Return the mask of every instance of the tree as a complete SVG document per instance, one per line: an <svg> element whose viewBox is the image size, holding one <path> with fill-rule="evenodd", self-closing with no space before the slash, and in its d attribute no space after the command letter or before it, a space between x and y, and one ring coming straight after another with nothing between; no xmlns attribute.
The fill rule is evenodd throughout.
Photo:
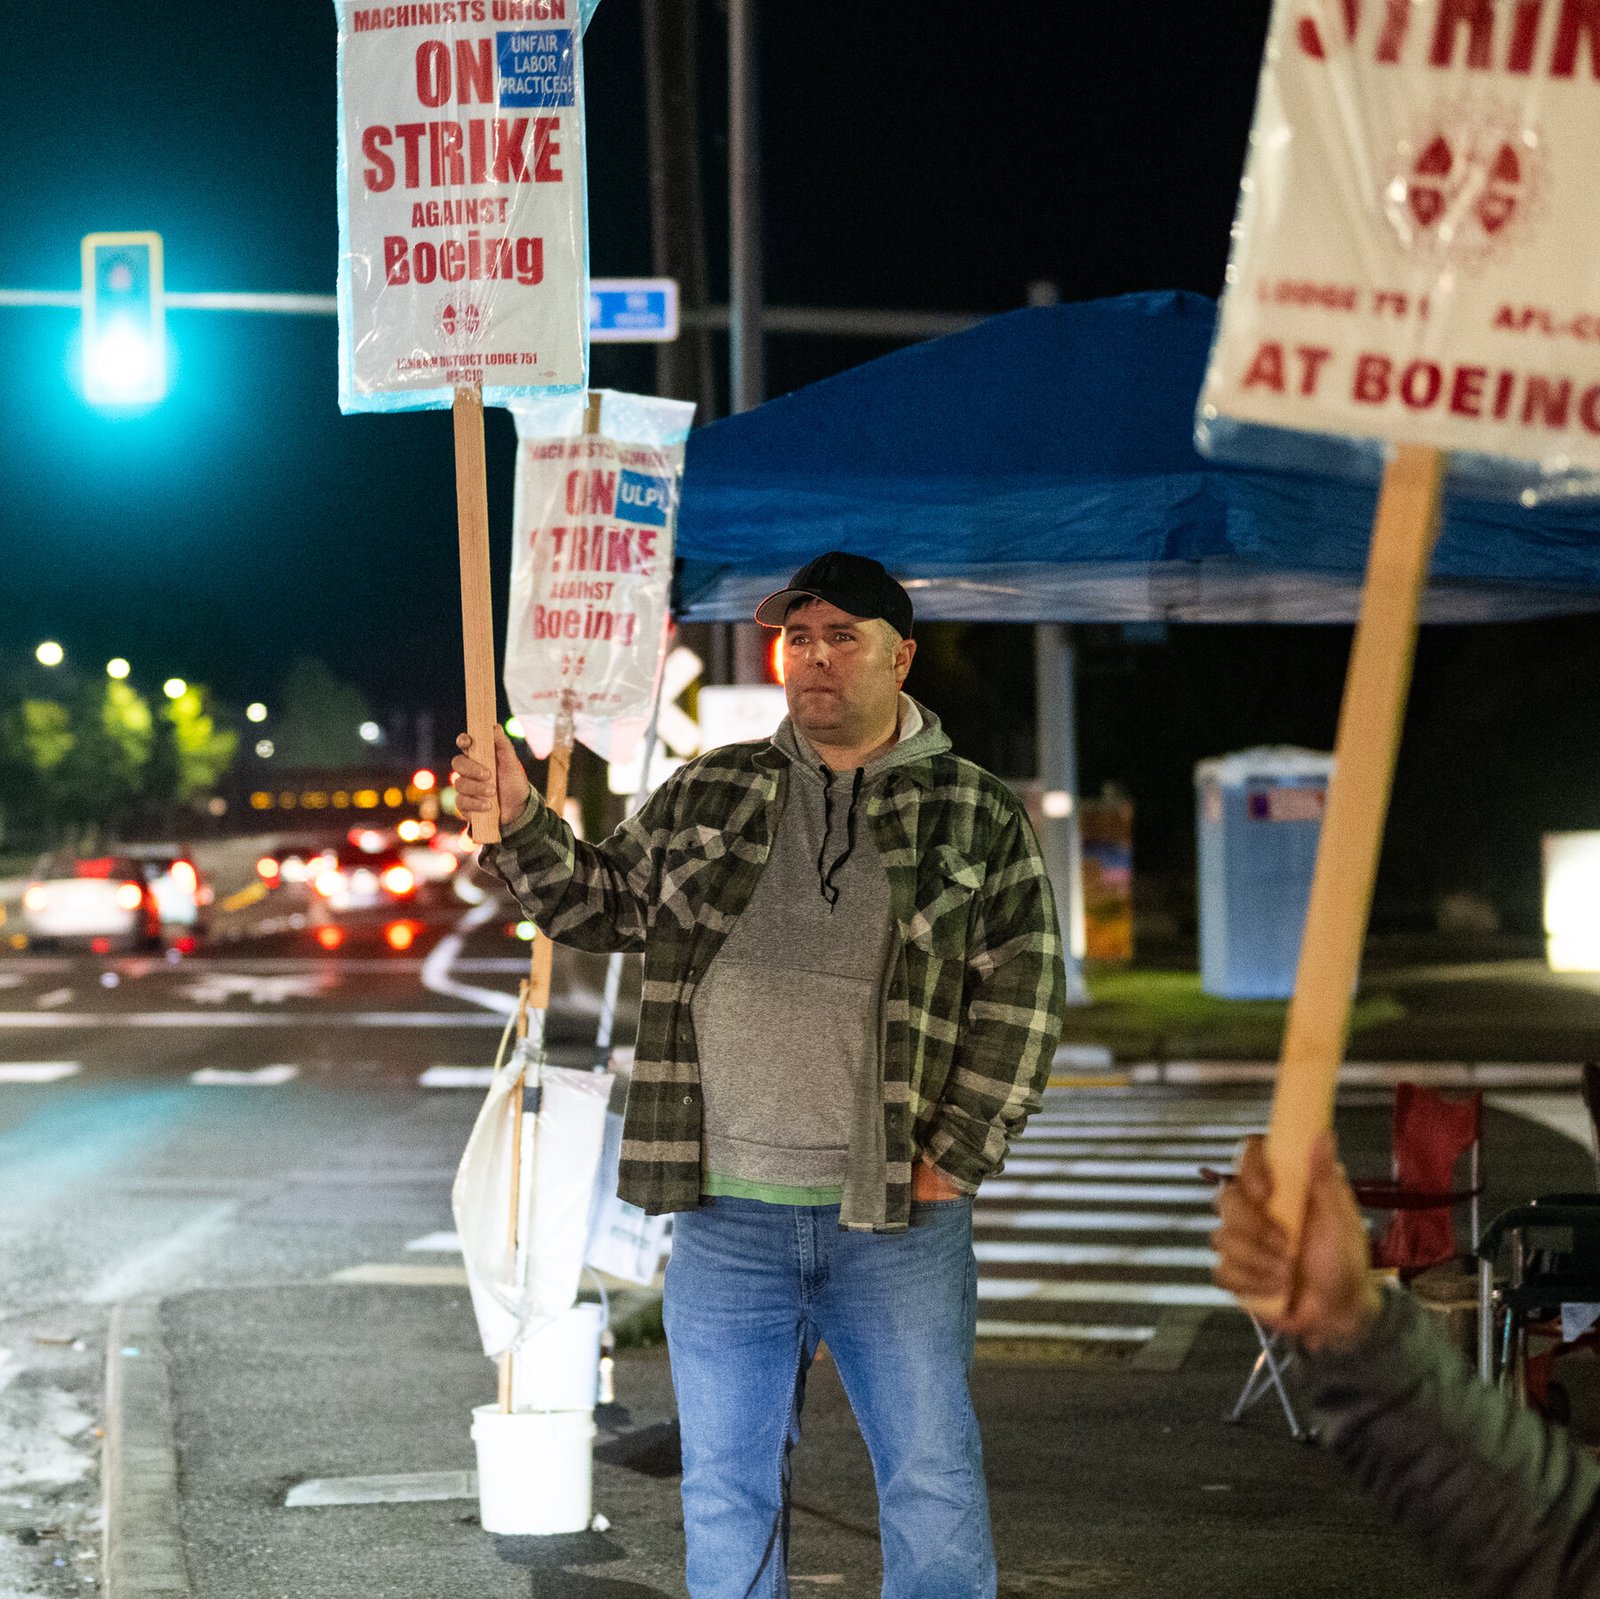
<svg viewBox="0 0 1600 1599"><path fill-rule="evenodd" d="M163 707L161 717L171 728L177 759L177 779L174 797L179 804L187 804L197 796L213 789L230 765L237 750L238 735L231 730L219 729L204 703L204 689L191 686Z"/></svg>

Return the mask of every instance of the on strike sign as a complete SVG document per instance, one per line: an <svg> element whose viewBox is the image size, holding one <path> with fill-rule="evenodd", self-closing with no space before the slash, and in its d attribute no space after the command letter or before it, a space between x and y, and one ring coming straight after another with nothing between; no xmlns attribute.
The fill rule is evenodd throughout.
<svg viewBox="0 0 1600 1599"><path fill-rule="evenodd" d="M609 761L626 759L648 722L665 645L674 535L685 442L695 407L689 403L602 391L598 432L583 433L584 398L554 398L514 405L519 444L514 517L514 549L505 659L506 696L537 756L548 753L563 702L573 711L575 737Z"/></svg>
<svg viewBox="0 0 1600 1599"><path fill-rule="evenodd" d="M581 35L597 0L444 0L440 3L375 5L335 0L339 26L340 404L345 412L448 406L456 387L480 388L488 404L531 393L579 388L586 382L586 233Z"/></svg>
<svg viewBox="0 0 1600 1599"><path fill-rule="evenodd" d="M1595 0L1278 0L1271 23L1221 322L1201 402L1198 433L1203 447L1270 458L1270 442L1244 439L1230 421L1373 438L1536 463L1522 478L1600 470L1600 4Z"/></svg>

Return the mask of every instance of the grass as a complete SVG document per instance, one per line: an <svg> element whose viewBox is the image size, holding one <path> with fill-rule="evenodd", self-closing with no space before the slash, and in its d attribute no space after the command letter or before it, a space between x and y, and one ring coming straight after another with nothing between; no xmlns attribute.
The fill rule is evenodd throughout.
<svg viewBox="0 0 1600 1599"><path fill-rule="evenodd" d="M1222 1058L1274 1058L1278 1051L1287 1010L1286 1002L1220 999L1202 992L1198 972L1107 969L1090 973L1088 983L1092 1004L1070 1012L1067 1029L1068 1042L1106 1044L1119 1059ZM1376 992L1357 996L1351 1019L1352 1039L1367 1029L1403 1018L1404 1009L1392 995Z"/></svg>

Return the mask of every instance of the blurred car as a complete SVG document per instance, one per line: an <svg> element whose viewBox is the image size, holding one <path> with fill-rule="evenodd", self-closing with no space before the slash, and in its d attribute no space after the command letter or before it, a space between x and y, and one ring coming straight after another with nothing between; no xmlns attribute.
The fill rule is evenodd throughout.
<svg viewBox="0 0 1600 1599"><path fill-rule="evenodd" d="M22 926L30 944L82 945L98 953L161 948L164 942L161 915L150 864L122 855L85 856L62 850L39 859L22 895Z"/></svg>
<svg viewBox="0 0 1600 1599"><path fill-rule="evenodd" d="M191 947L206 931L214 895L213 887L194 862L191 852L164 845L131 845L122 847L122 854L142 865L155 899L165 941L180 947Z"/></svg>
<svg viewBox="0 0 1600 1599"><path fill-rule="evenodd" d="M426 924L419 912L430 902L435 892L406 861L403 849L364 838L324 852L313 863L309 925L313 938L322 949L337 950L352 942L382 941L394 950L408 950Z"/></svg>

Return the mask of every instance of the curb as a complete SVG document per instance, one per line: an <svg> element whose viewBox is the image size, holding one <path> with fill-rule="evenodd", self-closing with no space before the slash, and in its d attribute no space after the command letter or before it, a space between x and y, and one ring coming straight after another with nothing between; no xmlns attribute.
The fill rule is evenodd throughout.
<svg viewBox="0 0 1600 1599"><path fill-rule="evenodd" d="M114 1305L108 1331L104 1450L102 1468L104 1590L109 1599L192 1599L181 1531L169 1368L157 1300L137 1300Z"/></svg>

